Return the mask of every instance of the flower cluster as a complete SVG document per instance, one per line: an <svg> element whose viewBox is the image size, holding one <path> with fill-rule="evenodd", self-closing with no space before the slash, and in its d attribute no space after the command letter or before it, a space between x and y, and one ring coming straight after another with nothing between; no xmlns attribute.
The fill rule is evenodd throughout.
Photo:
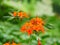
<svg viewBox="0 0 60 45"><path fill-rule="evenodd" d="M10 42L8 42L2 45L21 45L22 44L17 44L13 42L14 43L10 44Z"/></svg>
<svg viewBox="0 0 60 45"><path fill-rule="evenodd" d="M42 31L44 34L44 26L43 28L44 23L42 19L38 17L31 19L30 21L25 23L21 28L22 33L23 32L27 32L29 36L30 35L34 32L33 31L39 32L40 31Z"/></svg>
<svg viewBox="0 0 60 45"><path fill-rule="evenodd" d="M24 17L28 18L28 14L25 12L13 12L13 16L16 17L17 16L21 18L26 18Z"/></svg>

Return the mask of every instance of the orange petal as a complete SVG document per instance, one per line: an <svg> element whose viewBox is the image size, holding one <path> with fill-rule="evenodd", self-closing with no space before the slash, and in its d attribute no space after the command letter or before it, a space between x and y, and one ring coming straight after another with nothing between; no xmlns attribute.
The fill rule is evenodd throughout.
<svg viewBox="0 0 60 45"><path fill-rule="evenodd" d="M11 45L17 45L17 44L13 42Z"/></svg>
<svg viewBox="0 0 60 45"><path fill-rule="evenodd" d="M28 30L27 31L28 35L31 35L32 34L32 30L30 29Z"/></svg>
<svg viewBox="0 0 60 45"><path fill-rule="evenodd" d="M16 16L17 14L17 12L13 12L13 16Z"/></svg>
<svg viewBox="0 0 60 45"><path fill-rule="evenodd" d="M2 44L5 45L10 45L10 43L4 43L6 44Z"/></svg>
<svg viewBox="0 0 60 45"><path fill-rule="evenodd" d="M20 17L24 16L23 15L23 12L19 12L18 15Z"/></svg>

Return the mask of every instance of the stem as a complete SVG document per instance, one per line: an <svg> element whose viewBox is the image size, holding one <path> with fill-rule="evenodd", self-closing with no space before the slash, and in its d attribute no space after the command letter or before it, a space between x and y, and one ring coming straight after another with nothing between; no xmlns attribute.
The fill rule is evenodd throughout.
<svg viewBox="0 0 60 45"><path fill-rule="evenodd" d="M40 39L39 34L37 35L38 45L42 45Z"/></svg>

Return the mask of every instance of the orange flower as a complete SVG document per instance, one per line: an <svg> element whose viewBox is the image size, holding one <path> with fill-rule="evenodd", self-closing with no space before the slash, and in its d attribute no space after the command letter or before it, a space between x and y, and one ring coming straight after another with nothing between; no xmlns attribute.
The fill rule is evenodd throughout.
<svg viewBox="0 0 60 45"><path fill-rule="evenodd" d="M16 16L17 14L17 12L13 12L13 16Z"/></svg>
<svg viewBox="0 0 60 45"><path fill-rule="evenodd" d="M31 18L30 22L35 25L40 24L44 24L43 20L40 18L37 17L32 19Z"/></svg>
<svg viewBox="0 0 60 45"><path fill-rule="evenodd" d="M27 13L23 12L24 17L27 17L28 19L28 17Z"/></svg>
<svg viewBox="0 0 60 45"><path fill-rule="evenodd" d="M37 24L42 24L43 26L44 23L42 19L37 17L36 16L36 20Z"/></svg>
<svg viewBox="0 0 60 45"><path fill-rule="evenodd" d="M19 12L18 15L20 18L28 17L27 13L25 12Z"/></svg>
<svg viewBox="0 0 60 45"><path fill-rule="evenodd" d="M41 31L44 32L43 24L44 24L43 20L40 18L37 17L30 20L30 21L33 25L33 30L36 30L37 32Z"/></svg>
<svg viewBox="0 0 60 45"><path fill-rule="evenodd" d="M26 17L27 18L28 18L28 14L25 12L20 12L16 13L18 12L13 12L13 16L16 17L17 16L21 18L21 19Z"/></svg>
<svg viewBox="0 0 60 45"><path fill-rule="evenodd" d="M21 29L22 32L27 32L28 34L28 35L32 33L31 30L32 32L32 27L33 25L29 22L28 22L24 24Z"/></svg>
<svg viewBox="0 0 60 45"><path fill-rule="evenodd" d="M41 25L37 25L37 26L36 29L37 27L36 31L40 31L44 33L44 29L43 25L39 24Z"/></svg>
<svg viewBox="0 0 60 45"><path fill-rule="evenodd" d="M32 34L32 30L30 29L27 30L28 35L31 35Z"/></svg>
<svg viewBox="0 0 60 45"><path fill-rule="evenodd" d="M13 42L11 45L17 45L17 44Z"/></svg>
<svg viewBox="0 0 60 45"><path fill-rule="evenodd" d="M10 45L9 41L8 43L2 44L5 45Z"/></svg>
<svg viewBox="0 0 60 45"><path fill-rule="evenodd" d="M38 40L38 45L42 45L39 39Z"/></svg>
<svg viewBox="0 0 60 45"><path fill-rule="evenodd" d="M40 30L44 33L44 28L42 26Z"/></svg>
<svg viewBox="0 0 60 45"><path fill-rule="evenodd" d="M18 15L20 18L23 18L23 12L19 12Z"/></svg>
<svg viewBox="0 0 60 45"><path fill-rule="evenodd" d="M24 26L21 27L21 32L26 32L26 27Z"/></svg>
<svg viewBox="0 0 60 45"><path fill-rule="evenodd" d="M38 32L40 31L44 33L44 31L43 24L44 24L42 20L43 19L41 19L37 17L32 19L31 20L23 25L21 29L22 32L27 32L29 36L31 34L32 34L34 30Z"/></svg>
<svg viewBox="0 0 60 45"><path fill-rule="evenodd" d="M9 43L11 42L9 42L2 45L22 45L20 44L21 43L17 44L13 42L12 44Z"/></svg>
<svg viewBox="0 0 60 45"><path fill-rule="evenodd" d="M40 29L39 25L35 25L33 30L36 30L38 33Z"/></svg>

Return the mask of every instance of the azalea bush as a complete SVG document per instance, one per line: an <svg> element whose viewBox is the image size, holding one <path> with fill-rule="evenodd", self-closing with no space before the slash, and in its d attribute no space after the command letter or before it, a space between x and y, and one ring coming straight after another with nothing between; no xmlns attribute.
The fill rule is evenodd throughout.
<svg viewBox="0 0 60 45"><path fill-rule="evenodd" d="M42 15L43 16L33 13L36 11L35 8L36 2L38 2L39 0L37 1L35 0L31 1L33 0L28 1L30 0L26 1L28 0L23 1L23 0L19 2L19 0L4 0L6 1L1 0L0 3L0 45L60 45L60 18L59 13L58 13L55 11L58 15L54 14L56 15L52 16ZM40 0L40 3L41 1L43 0ZM56 0L55 2L57 2ZM22 3L22 7L21 5ZM41 13L40 11L39 13Z"/></svg>

